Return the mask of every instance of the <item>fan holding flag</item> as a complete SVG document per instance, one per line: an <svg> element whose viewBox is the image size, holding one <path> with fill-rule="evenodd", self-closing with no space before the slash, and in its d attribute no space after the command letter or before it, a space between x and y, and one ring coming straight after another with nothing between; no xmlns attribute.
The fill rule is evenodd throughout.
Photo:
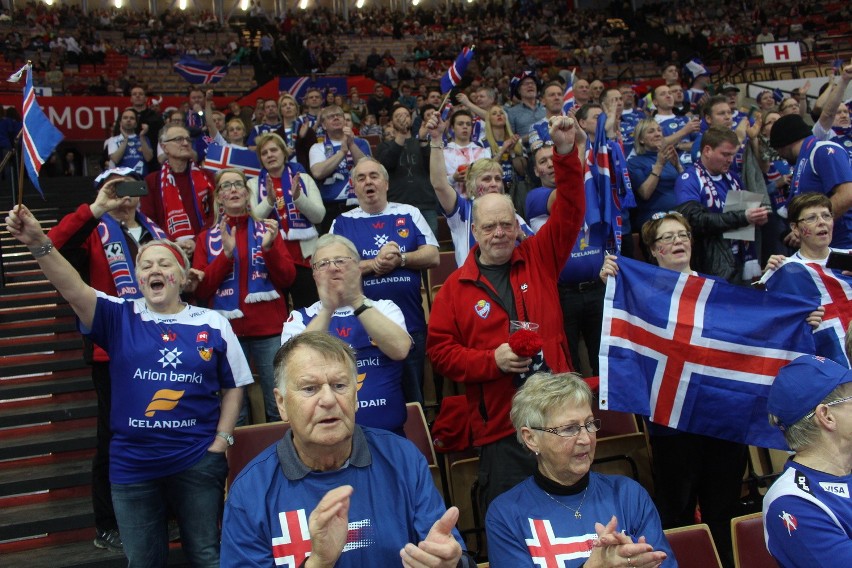
<svg viewBox="0 0 852 568"><path fill-rule="evenodd" d="M701 520L709 525L721 557L731 564L730 519L736 515L747 458L747 443L770 447L778 444L778 435L767 425L765 408L768 385L779 367L814 346L800 318L802 314L813 329L821 324L822 308L809 312L809 301L790 297L777 300L755 290L737 289L735 295L725 282L700 276L691 269L692 228L683 214L671 212L655 214L642 228L642 239L662 271L631 260L607 256L599 275L607 284L601 354L601 407L651 416L649 424L656 503L664 528L694 524L696 503L700 504ZM725 350L732 341L737 346ZM737 318L724 317L736 312Z"/></svg>
<svg viewBox="0 0 852 568"><path fill-rule="evenodd" d="M32 66L30 61L9 78L8 82L19 82L25 70L27 74L24 91L23 108L23 119L21 165L19 172L19 185L18 204L22 204L23 192L23 171L25 167L31 181L40 194L44 198L38 179L41 168L43 164L63 138L62 134L57 128L53 126L40 107L37 102L32 82Z"/></svg>

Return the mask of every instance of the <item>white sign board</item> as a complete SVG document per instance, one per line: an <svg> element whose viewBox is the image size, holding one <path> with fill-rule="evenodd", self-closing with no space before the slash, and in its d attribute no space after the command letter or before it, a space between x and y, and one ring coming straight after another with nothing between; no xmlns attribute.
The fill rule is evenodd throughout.
<svg viewBox="0 0 852 568"><path fill-rule="evenodd" d="M771 43L761 44L765 64L786 63L802 62L801 50L798 42L777 42Z"/></svg>

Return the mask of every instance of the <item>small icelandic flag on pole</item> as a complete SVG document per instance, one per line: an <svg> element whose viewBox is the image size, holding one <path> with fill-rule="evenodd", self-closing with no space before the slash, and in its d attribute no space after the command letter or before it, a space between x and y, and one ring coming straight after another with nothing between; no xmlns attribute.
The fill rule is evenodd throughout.
<svg viewBox="0 0 852 568"><path fill-rule="evenodd" d="M51 123L38 104L33 87L31 66L29 63L8 79L13 82L19 81L22 73L26 70L26 82L24 90L23 107L22 159L31 181L40 194L44 198L38 179L40 170L43 164L63 138L62 133L55 127Z"/></svg>
<svg viewBox="0 0 852 568"><path fill-rule="evenodd" d="M474 54L474 47L465 47L441 79L440 86L443 95L459 84Z"/></svg>
<svg viewBox="0 0 852 568"><path fill-rule="evenodd" d="M567 115L571 109L575 106L575 100L573 86L575 78L575 72L573 69L570 76L568 79L565 92L563 96L562 113L563 115Z"/></svg>

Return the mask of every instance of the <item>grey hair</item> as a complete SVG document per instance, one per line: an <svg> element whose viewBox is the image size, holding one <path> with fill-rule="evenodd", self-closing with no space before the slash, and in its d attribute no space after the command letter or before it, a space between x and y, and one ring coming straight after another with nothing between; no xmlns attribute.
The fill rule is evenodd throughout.
<svg viewBox="0 0 852 568"><path fill-rule="evenodd" d="M807 415L790 426L783 429L780 420L776 415L769 414L769 421L770 425L781 428L787 443L791 450L798 451L807 448L815 443L819 439L820 428L813 415ZM843 398L845 393L845 383L832 390L819 404L826 404Z"/></svg>
<svg viewBox="0 0 852 568"><path fill-rule="evenodd" d="M380 174L386 182L389 182L389 175L387 169L376 159L370 156L366 156L361 158L352 169L350 173L350 177L354 185L356 173L360 165L370 162L377 164Z"/></svg>
<svg viewBox="0 0 852 568"><path fill-rule="evenodd" d="M139 247L135 260L134 272L138 283L139 277L139 263L142 256L145 251L154 246L164 246L178 253L183 262L182 271L183 275L185 278L191 265L190 261L186 253L178 244L173 241L165 239L156 239L148 242Z"/></svg>
<svg viewBox="0 0 852 568"><path fill-rule="evenodd" d="M169 130L179 128L187 133L187 136L191 136L188 128L182 125L167 125L160 131L159 138L159 142L162 143L166 140Z"/></svg>
<svg viewBox="0 0 852 568"><path fill-rule="evenodd" d="M313 350L319 354L327 361L333 361L346 364L350 368L353 387L357 384L357 373L356 352L347 344L323 331L313 331L302 333L291 338L279 348L273 360L275 381L275 385L283 396L286 392L287 378L287 369L295 351L301 347Z"/></svg>
<svg viewBox="0 0 852 568"><path fill-rule="evenodd" d="M545 373L536 373L527 379L513 397L510 418L516 431L516 436L521 444L525 446L521 431L522 427L544 427L548 412L563 404L568 403L578 406L585 405L592 407L595 399L591 390L579 374L571 372L555 374Z"/></svg>
<svg viewBox="0 0 852 568"><path fill-rule="evenodd" d="M352 253L355 260L359 262L362 260L355 244L349 239L339 234L327 233L318 238L316 244L316 248L314 254L318 251L329 246L336 244L340 244L344 246Z"/></svg>

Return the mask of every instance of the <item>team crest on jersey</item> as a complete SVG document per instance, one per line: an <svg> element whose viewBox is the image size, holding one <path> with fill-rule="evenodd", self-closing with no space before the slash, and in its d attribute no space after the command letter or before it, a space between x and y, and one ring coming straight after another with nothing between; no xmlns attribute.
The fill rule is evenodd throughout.
<svg viewBox="0 0 852 568"><path fill-rule="evenodd" d="M204 361L208 362L212 359L213 349L209 347L202 347L198 346L197 349L199 354Z"/></svg>
<svg viewBox="0 0 852 568"><path fill-rule="evenodd" d="M405 227L404 227L397 229L397 234L402 238L407 238L409 235L409 229Z"/></svg>
<svg viewBox="0 0 852 568"><path fill-rule="evenodd" d="M793 531L797 530L798 522L794 515L793 515L783 510L779 517L783 523L788 532L788 535L791 536Z"/></svg>
<svg viewBox="0 0 852 568"><path fill-rule="evenodd" d="M480 300L475 304L474 309L477 315L484 319L486 319L490 313L491 306L490 302L484 300Z"/></svg>

